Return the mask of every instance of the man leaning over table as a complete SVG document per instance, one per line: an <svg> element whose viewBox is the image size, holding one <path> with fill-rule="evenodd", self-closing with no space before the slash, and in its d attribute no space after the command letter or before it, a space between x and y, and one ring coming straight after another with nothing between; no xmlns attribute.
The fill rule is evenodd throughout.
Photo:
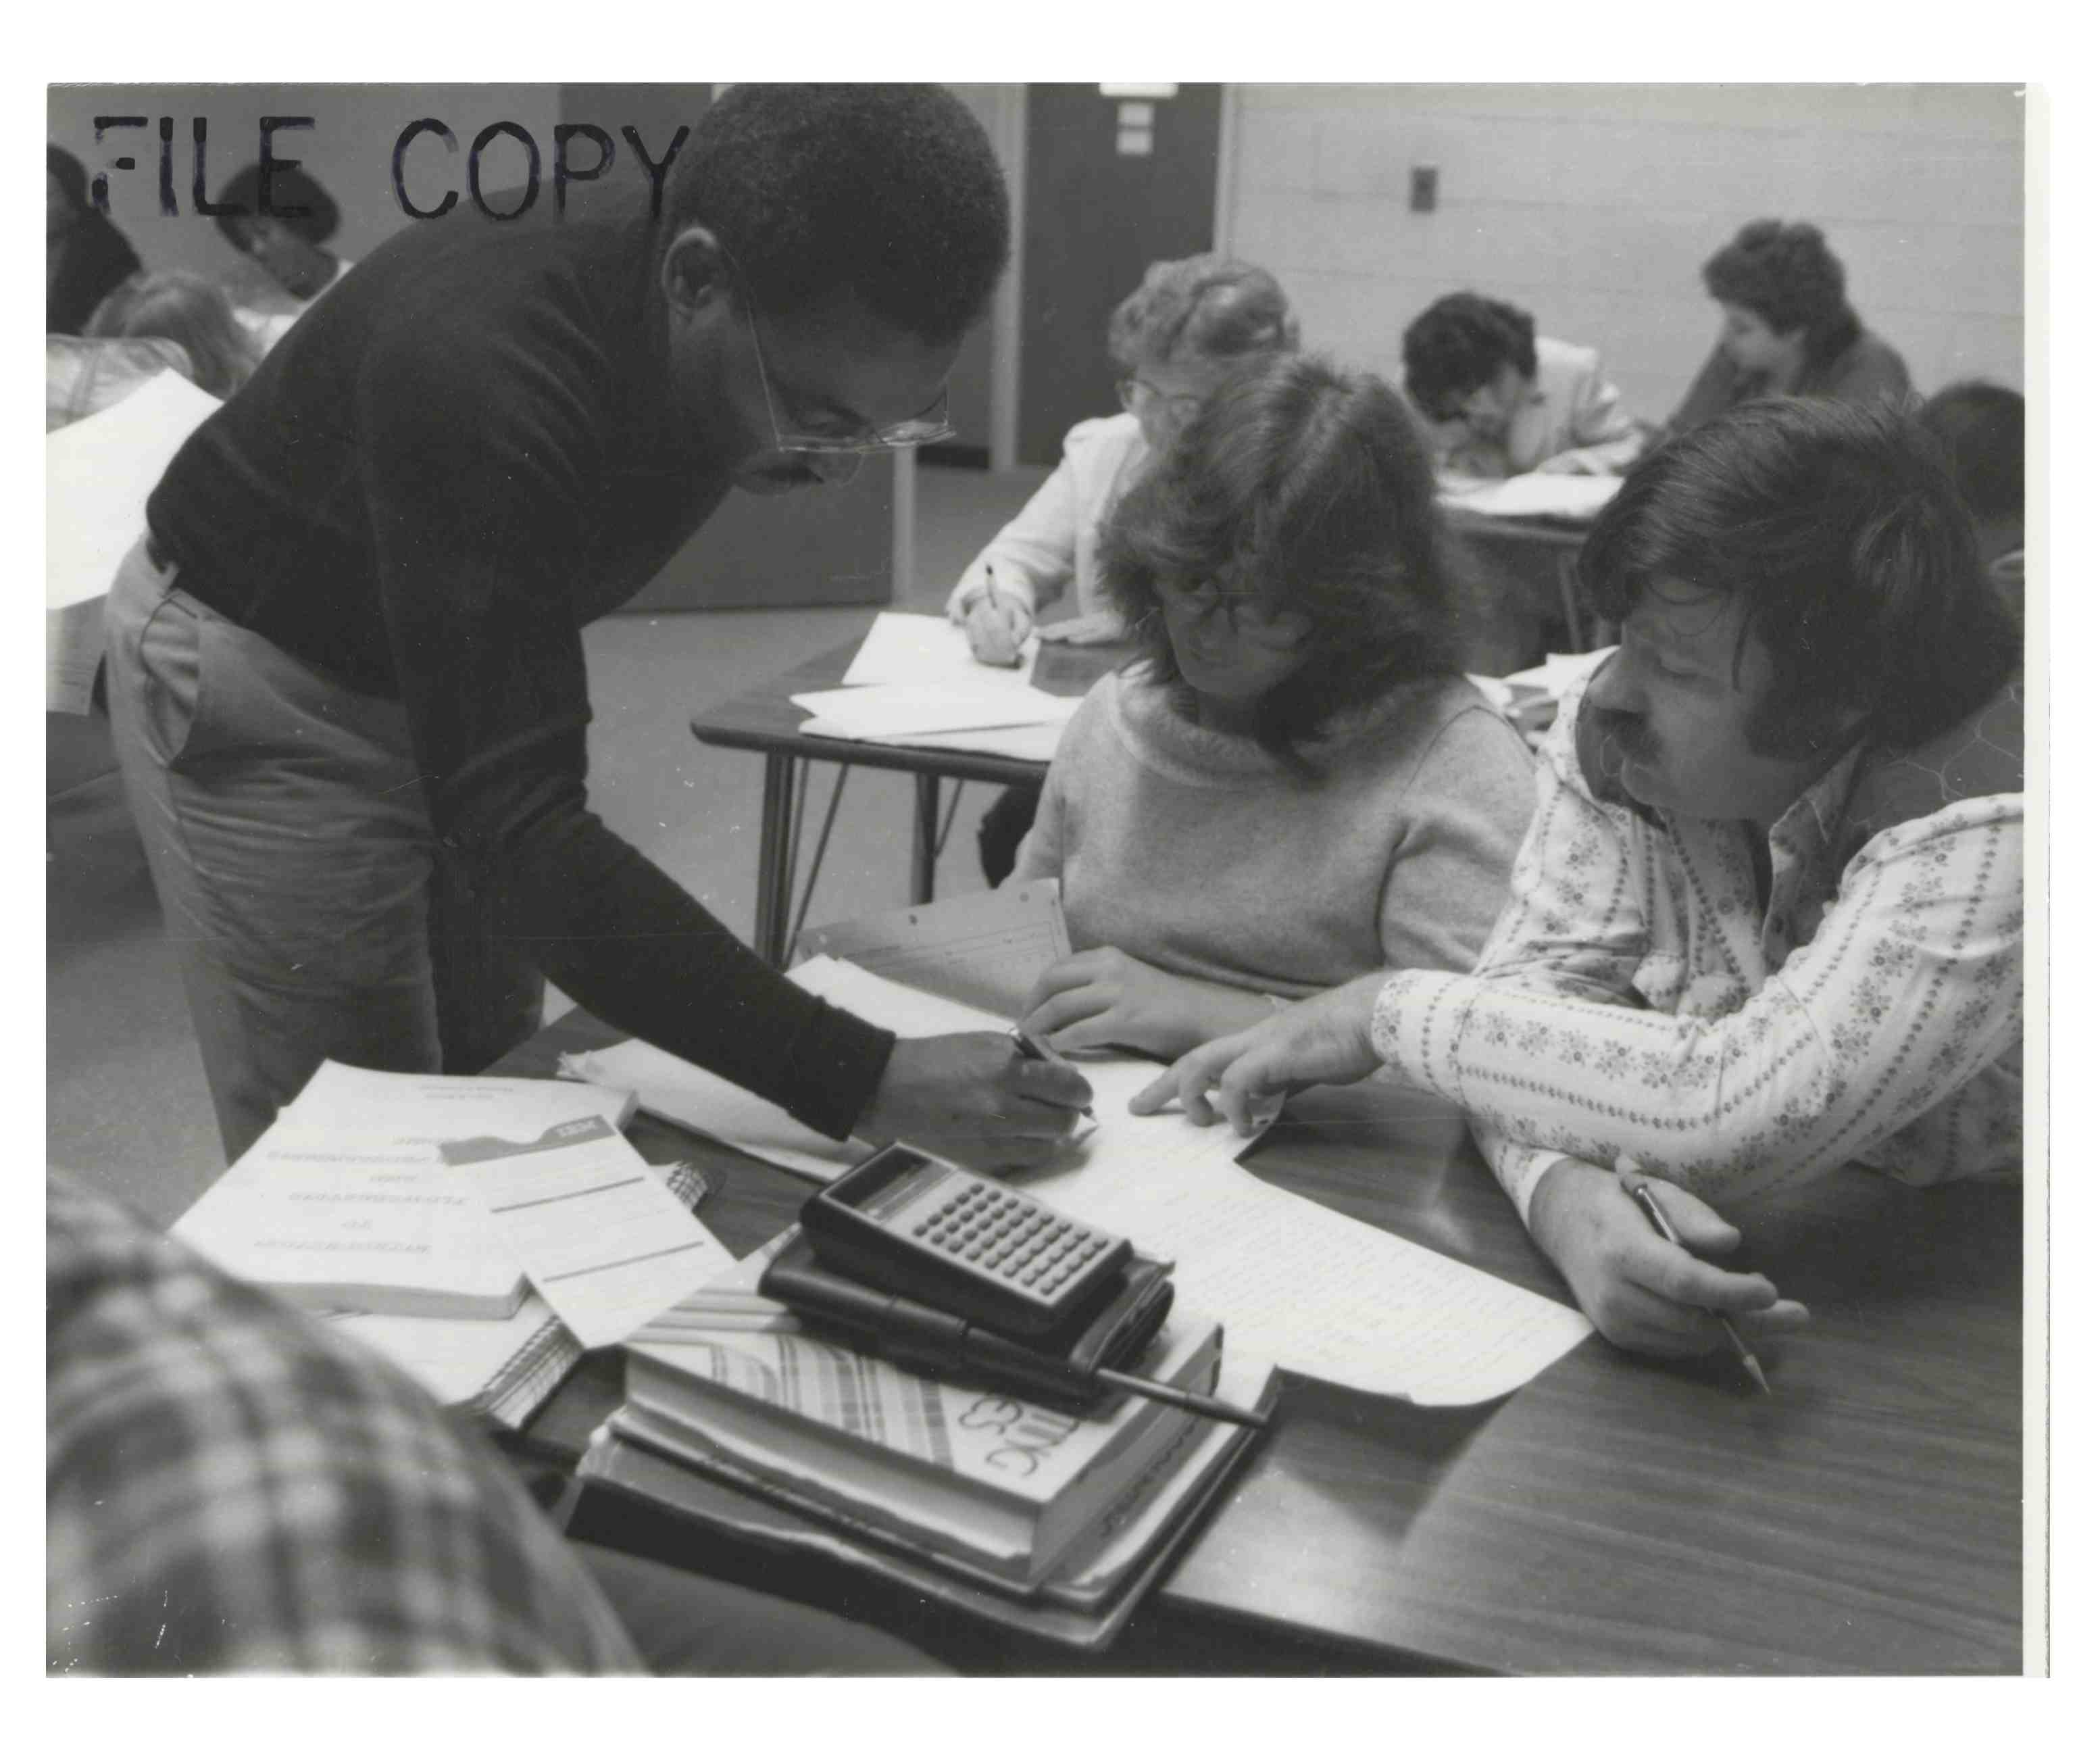
<svg viewBox="0 0 2100 1745"><path fill-rule="evenodd" d="M1745 405L1648 456L1600 519L1580 559L1594 606L1625 625L1624 641L1566 700L1540 760L1538 808L1512 873L1512 895L1472 974L1416 971L1363 978L1185 1056L1132 1104L1149 1113L1179 1095L1193 1120L1246 1124L1249 1098L1308 1083L1354 1081L1380 1067L1465 1106L1490 1164L1591 1319L1616 1343L1665 1354L1708 1349L1722 1336L1707 1309L1780 1326L1807 1319L1764 1279L1718 1266L1738 1235L1714 1208L1856 1162L1916 1186L2021 1167L2023 733L2017 638L1986 579L1961 501L1923 432L1897 413L1799 400ZM1651 1177L1688 1252L1657 1238L1612 1174L1623 1159Z"/></svg>
<svg viewBox="0 0 2100 1745"><path fill-rule="evenodd" d="M390 238L300 320L244 389L184 444L149 500L149 532L121 568L108 608L112 723L126 781L176 945L227 1155L243 1152L324 1057L386 1070L477 1071L537 1027L543 974L602 1018L744 1085L832 1137L1052 1139L1068 1134L1088 1093L1069 1067L1019 1059L1002 1036L899 1040L788 983L590 811L585 792L586 675L580 628L638 591L735 488L769 496L849 476L862 453L931 440L944 430L945 384L963 333L982 315L1008 255L1004 182L981 127L938 87L743 86L700 116L652 213L643 188L571 197L567 217L491 224L464 208Z"/></svg>

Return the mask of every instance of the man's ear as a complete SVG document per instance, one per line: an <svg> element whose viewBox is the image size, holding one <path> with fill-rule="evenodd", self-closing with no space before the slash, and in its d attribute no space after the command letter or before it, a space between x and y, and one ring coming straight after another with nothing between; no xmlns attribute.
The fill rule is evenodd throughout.
<svg viewBox="0 0 2100 1745"><path fill-rule="evenodd" d="M668 244L661 263L660 283L673 310L688 315L701 314L715 300L733 301L735 294L727 254L712 230L697 223L683 227Z"/></svg>

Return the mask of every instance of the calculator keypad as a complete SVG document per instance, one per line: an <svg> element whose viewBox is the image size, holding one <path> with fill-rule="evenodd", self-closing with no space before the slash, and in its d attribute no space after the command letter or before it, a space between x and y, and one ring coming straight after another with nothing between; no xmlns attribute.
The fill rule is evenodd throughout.
<svg viewBox="0 0 2100 1745"><path fill-rule="evenodd" d="M1049 1301L1090 1270L1112 1244L1106 1236L990 1182L973 1179L956 1187L933 1206L920 1209L912 1222L912 1235L920 1243L1017 1284Z"/></svg>

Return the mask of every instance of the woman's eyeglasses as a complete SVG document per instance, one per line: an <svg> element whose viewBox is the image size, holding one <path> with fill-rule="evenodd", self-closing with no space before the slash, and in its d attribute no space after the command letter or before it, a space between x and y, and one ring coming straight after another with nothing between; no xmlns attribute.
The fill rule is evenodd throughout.
<svg viewBox="0 0 2100 1745"><path fill-rule="evenodd" d="M1147 404L1158 404L1176 422L1185 422L1200 410L1203 401L1198 395L1167 394L1139 376L1121 378L1117 385L1118 398L1126 409L1134 413L1140 413Z"/></svg>
<svg viewBox="0 0 2100 1745"><path fill-rule="evenodd" d="M1154 578L1154 590L1163 606L1197 623L1215 612L1221 612L1229 631L1251 643L1271 648L1286 649L1295 646L1309 634L1312 625L1302 612L1278 612L1263 605L1253 593L1222 589L1212 581L1162 577Z"/></svg>

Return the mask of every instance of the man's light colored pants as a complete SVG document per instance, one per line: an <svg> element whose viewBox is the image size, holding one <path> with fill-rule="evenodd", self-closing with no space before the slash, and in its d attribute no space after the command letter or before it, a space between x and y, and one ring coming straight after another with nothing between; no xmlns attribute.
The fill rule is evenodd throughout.
<svg viewBox="0 0 2100 1745"><path fill-rule="evenodd" d="M122 563L107 611L108 701L117 756L180 968L228 1159L245 1152L324 1058L387 1071L475 1072L537 1028L543 982L527 959L486 934L462 877L435 843L401 705L360 694L232 623L181 590L174 568L156 568L142 541Z"/></svg>

